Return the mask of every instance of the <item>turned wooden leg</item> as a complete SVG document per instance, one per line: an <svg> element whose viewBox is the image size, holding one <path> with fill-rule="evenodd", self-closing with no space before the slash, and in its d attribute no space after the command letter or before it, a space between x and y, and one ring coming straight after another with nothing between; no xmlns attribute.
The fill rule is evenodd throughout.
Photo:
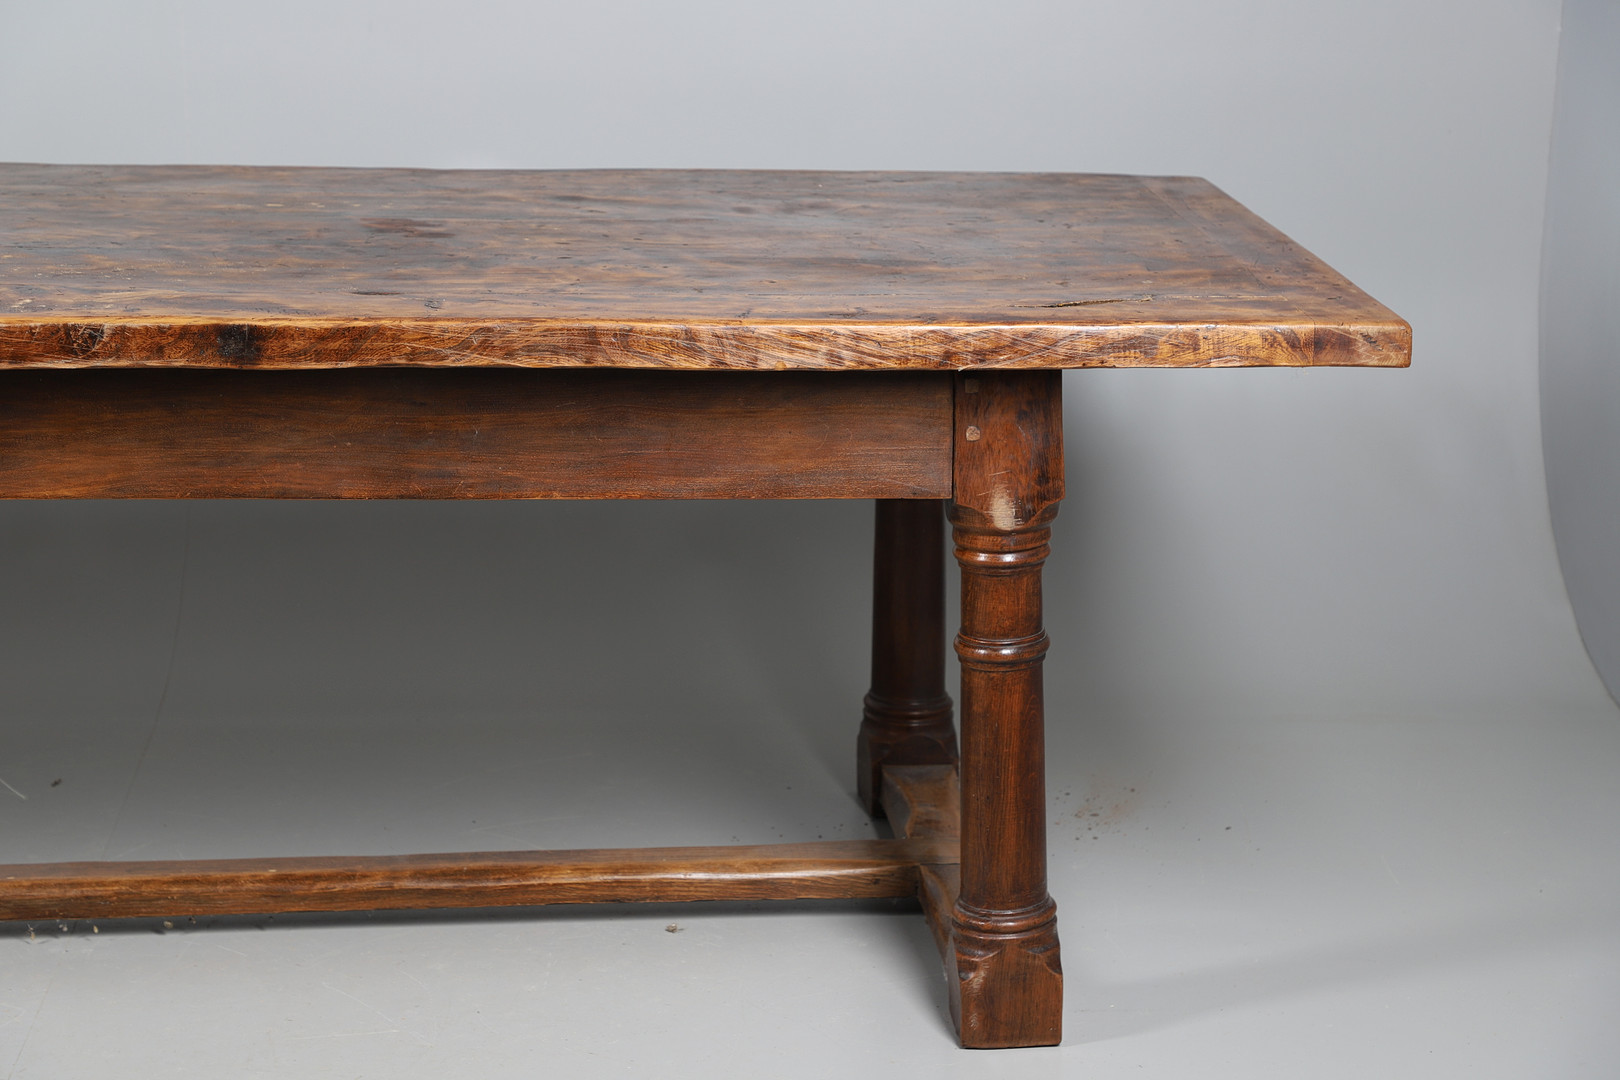
<svg viewBox="0 0 1620 1080"><path fill-rule="evenodd" d="M877 500L876 511L871 689L865 698L857 751L857 787L860 800L870 814L881 815L882 766L954 764L958 755L951 700L945 689L944 520L939 500Z"/></svg>
<svg viewBox="0 0 1620 1080"><path fill-rule="evenodd" d="M951 918L951 947L947 959L950 1004L963 1046L983 1048L1056 1044L1061 1038L1062 981L1054 903L1047 892L1045 826L1042 662L1048 646L1042 623L1041 572L1062 487L1060 383L1056 371L963 376L958 379L955 494L949 513L962 580L961 630L955 642L962 668L961 885Z"/></svg>

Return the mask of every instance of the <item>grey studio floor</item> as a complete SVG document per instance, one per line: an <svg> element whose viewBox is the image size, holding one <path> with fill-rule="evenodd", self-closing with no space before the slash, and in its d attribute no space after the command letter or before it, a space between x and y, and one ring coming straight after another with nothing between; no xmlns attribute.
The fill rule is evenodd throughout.
<svg viewBox="0 0 1620 1080"><path fill-rule="evenodd" d="M1064 941L1066 1042L1056 1049L961 1052L950 1035L937 956L915 906L897 902L710 905L0 924L0 1077L899 1076L1499 1077L1614 1076L1620 1055L1620 872L1613 823L1620 819L1620 716L1574 646L1559 695L1531 707L1466 700L1376 712L1335 703L1240 705L1191 681L1150 703L1096 699L1095 649L1072 614L1054 610L1048 705L1050 864ZM852 797L852 747L867 652L869 507L858 504L9 504L4 506L0 862L751 842L873 835ZM1078 569L1052 565L1048 595L1085 596Z"/></svg>

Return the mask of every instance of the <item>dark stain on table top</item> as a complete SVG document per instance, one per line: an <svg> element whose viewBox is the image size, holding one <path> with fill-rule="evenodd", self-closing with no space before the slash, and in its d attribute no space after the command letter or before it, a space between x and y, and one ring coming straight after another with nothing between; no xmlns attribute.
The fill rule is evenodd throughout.
<svg viewBox="0 0 1620 1080"><path fill-rule="evenodd" d="M20 165L0 165L0 368L124 367L579 366L736 369L946 369L1008 367L1329 365L1404 366L1410 358L1410 327L1396 315L1203 179L1069 174L614 170L526 171Z"/></svg>

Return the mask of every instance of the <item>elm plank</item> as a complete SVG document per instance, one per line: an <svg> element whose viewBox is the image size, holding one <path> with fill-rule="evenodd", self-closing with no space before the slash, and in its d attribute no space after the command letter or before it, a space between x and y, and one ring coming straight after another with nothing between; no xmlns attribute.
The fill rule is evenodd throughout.
<svg viewBox="0 0 1620 1080"><path fill-rule="evenodd" d="M942 373L805 373L369 369L324 371L94 370L0 373L0 497L541 498L936 498L950 494L952 377Z"/></svg>
<svg viewBox="0 0 1620 1080"><path fill-rule="evenodd" d="M909 897L917 892L917 866L952 862L955 845L943 840L856 840L773 845L560 851L494 852L434 855L0 865L0 919L82 918L439 908L573 903Z"/></svg>
<svg viewBox="0 0 1620 1080"><path fill-rule="evenodd" d="M294 368L393 365L776 369L1301 365L1405 366L1410 356L1410 326L1205 180L1072 174L779 172L646 170L482 171L27 165L0 166L0 367L160 366Z"/></svg>

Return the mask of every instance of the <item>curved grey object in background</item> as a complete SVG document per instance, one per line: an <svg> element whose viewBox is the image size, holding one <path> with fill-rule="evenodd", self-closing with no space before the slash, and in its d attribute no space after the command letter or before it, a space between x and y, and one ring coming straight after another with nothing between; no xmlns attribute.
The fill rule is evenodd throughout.
<svg viewBox="0 0 1620 1080"><path fill-rule="evenodd" d="M1620 342L1613 330L1613 317L1620 308L1620 62L1620 7L1607 0L1566 0L1550 161L1541 294L1541 381L1543 433L1551 519L1569 596L1586 648L1611 694L1620 700Z"/></svg>

